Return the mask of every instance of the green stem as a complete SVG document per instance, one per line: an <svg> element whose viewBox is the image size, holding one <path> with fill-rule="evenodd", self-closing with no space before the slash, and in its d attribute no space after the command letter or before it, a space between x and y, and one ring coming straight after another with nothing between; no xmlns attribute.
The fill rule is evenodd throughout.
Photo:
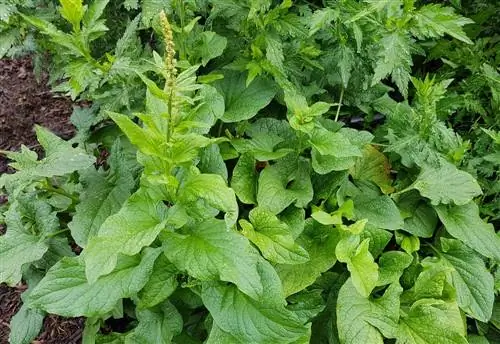
<svg viewBox="0 0 500 344"><path fill-rule="evenodd" d="M69 198L74 202L78 202L79 200L79 198L66 192L65 190L59 188L53 187L49 181L48 180L45 186L44 185L45 190L51 192L59 194Z"/></svg>
<svg viewBox="0 0 500 344"><path fill-rule="evenodd" d="M339 117L340 111L342 104L344 93L344 87L342 87L342 88L339 101L338 104L337 110L335 118L335 122L337 122Z"/></svg>
<svg viewBox="0 0 500 344"><path fill-rule="evenodd" d="M63 233L68 232L69 230L67 227L66 229L60 230L49 234L44 237L46 238L51 238Z"/></svg>

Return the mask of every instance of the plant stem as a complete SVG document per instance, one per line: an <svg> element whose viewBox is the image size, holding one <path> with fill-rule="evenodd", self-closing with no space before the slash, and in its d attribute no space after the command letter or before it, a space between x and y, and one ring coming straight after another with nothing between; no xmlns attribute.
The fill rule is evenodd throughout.
<svg viewBox="0 0 500 344"><path fill-rule="evenodd" d="M69 230L67 227L66 229L60 230L49 234L44 237L46 238L51 238L63 233L68 232Z"/></svg>
<svg viewBox="0 0 500 344"><path fill-rule="evenodd" d="M70 194L64 190L53 186L51 184L49 181L47 181L45 187L44 185L45 190L51 192L56 193L69 198L74 202L78 202L79 198L75 196Z"/></svg>
<svg viewBox="0 0 500 344"><path fill-rule="evenodd" d="M342 87L342 88L339 101L338 104L337 110L335 118L335 122L337 122L339 117L340 111L342 104L344 93L344 87Z"/></svg>

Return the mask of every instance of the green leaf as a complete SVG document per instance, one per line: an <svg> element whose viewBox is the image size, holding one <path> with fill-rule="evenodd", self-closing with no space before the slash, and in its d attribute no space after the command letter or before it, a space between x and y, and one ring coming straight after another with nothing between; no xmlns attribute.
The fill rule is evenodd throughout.
<svg viewBox="0 0 500 344"><path fill-rule="evenodd" d="M233 171L231 182L231 186L241 202L247 204L256 204L257 202L256 198L257 190L258 174L256 170L256 162L251 154L242 154L239 159Z"/></svg>
<svg viewBox="0 0 500 344"><path fill-rule="evenodd" d="M130 197L119 212L107 218L99 230L98 235L90 239L86 248L82 253L85 261L86 276L92 285L98 278L109 273L114 269L118 259L119 254L131 256L140 252L142 248L151 244L165 226L166 208L161 201L154 199L149 190L141 188Z"/></svg>
<svg viewBox="0 0 500 344"><path fill-rule="evenodd" d="M76 207L76 211L71 221L68 225L71 231L71 234L76 243L81 247L86 247L89 238L94 237L105 220L110 216L118 212L126 200L130 197L132 189L135 185L133 171L133 167L127 162L119 145L116 144L112 147L109 161L110 168L107 174L92 168L81 172L80 181L84 187L84 191L80 194L80 202Z"/></svg>
<svg viewBox="0 0 500 344"><path fill-rule="evenodd" d="M239 153L251 153L256 160L263 161L274 160L279 159L294 151L292 148L282 148L276 149L275 147L284 141L285 139L273 133L266 132L268 133L254 133L251 140L245 139L233 139L231 143Z"/></svg>
<svg viewBox="0 0 500 344"><path fill-rule="evenodd" d="M377 284L379 277L378 265L374 262L374 258L369 251L369 239L365 239L360 244L358 235L350 235L339 242L336 248L335 253L339 260L339 261L347 263L347 267L351 275L352 283L361 296L368 297Z"/></svg>
<svg viewBox="0 0 500 344"><path fill-rule="evenodd" d="M74 31L79 31L80 27L80 22L84 15L86 9L83 5L83 0L60 0L61 5L60 10L62 17L72 24Z"/></svg>
<svg viewBox="0 0 500 344"><path fill-rule="evenodd" d="M224 331L218 326L214 323L209 334L209 336L205 344L242 344L242 342L235 337L228 333Z"/></svg>
<svg viewBox="0 0 500 344"><path fill-rule="evenodd" d="M410 307L409 312L401 315L397 341L396 343L401 344L447 343L448 344L466 344L464 323L456 303L432 299L423 299L416 302Z"/></svg>
<svg viewBox="0 0 500 344"><path fill-rule="evenodd" d="M403 31L399 30L392 31L394 32L386 34L380 39L379 44L380 49L378 54L372 81L372 86L376 84L390 74L392 79L396 84L401 92L406 98L408 90L408 83L410 79L411 66L413 65L411 53L414 42L412 38Z"/></svg>
<svg viewBox="0 0 500 344"><path fill-rule="evenodd" d="M360 239L363 240L367 238L370 238L369 247L370 251L374 257L378 257L384 250L384 249L393 237L392 233L382 229L367 225L364 230L360 234Z"/></svg>
<svg viewBox="0 0 500 344"><path fill-rule="evenodd" d="M225 181L220 175L210 174L198 174L189 176L185 183L178 191L179 201L183 203L191 203L196 202L199 198L203 199L211 206L226 213L225 218L228 228L236 223L238 216L238 206L235 194L233 190L227 186Z"/></svg>
<svg viewBox="0 0 500 344"><path fill-rule="evenodd" d="M228 173L227 168L220 152L220 148L217 144L213 144L202 149L200 153L200 161L198 167L202 173L211 174L217 174L221 176L226 183L228 180Z"/></svg>
<svg viewBox="0 0 500 344"><path fill-rule="evenodd" d="M391 285L385 292L383 296L377 299L367 298L359 294L353 284L351 279L348 279L341 288L338 296L337 305L337 324L340 342L347 344L356 344L361 343L380 344L384 344L383 335L392 338L397 330L397 325L399 318L399 298L402 292L402 288L396 283Z"/></svg>
<svg viewBox="0 0 500 344"><path fill-rule="evenodd" d="M231 72L224 73L224 79L217 81L214 85L224 97L225 101L225 112L222 121L229 123L236 122L249 119L253 117L263 108L268 105L273 98L276 92L274 85L268 80L257 76L247 88L245 84L245 76L243 73Z"/></svg>
<svg viewBox="0 0 500 344"><path fill-rule="evenodd" d="M106 7L109 2L109 0L94 0L87 10L83 19L83 22L86 27L91 28L96 25L97 22L102 15Z"/></svg>
<svg viewBox="0 0 500 344"><path fill-rule="evenodd" d="M139 299L138 306L140 308L150 308L160 303L169 297L176 289L178 285L177 276L179 272L175 266L167 259L165 255L161 254L155 262L153 268L150 278L138 295Z"/></svg>
<svg viewBox="0 0 500 344"><path fill-rule="evenodd" d="M404 225L404 222L399 210L394 202L390 197L385 195L382 196L372 197L362 194L353 198L354 204L354 212L356 219L367 219L369 224L379 228L393 230L401 229Z"/></svg>
<svg viewBox="0 0 500 344"><path fill-rule="evenodd" d="M45 177L62 176L78 170L82 170L87 168L95 162L95 157L88 155L81 147L73 148L71 144L58 137L45 128L39 126L35 126L35 130L38 140L45 151L45 157L41 160L37 161L37 155L26 148L23 149L21 153L13 152L4 152L9 159L16 160L16 162L10 165L18 171L16 174L10 175L5 174L0 177L0 186L2 186L3 178L6 180L30 180L39 177Z"/></svg>
<svg viewBox="0 0 500 344"><path fill-rule="evenodd" d="M256 301L242 293L234 286L216 282L209 284L207 283L203 285L202 294L202 298L205 305L208 309L218 327L246 343L292 343L307 334L308 326L303 324L299 317L294 313L288 310L282 305L275 305L271 306L265 303Z"/></svg>
<svg viewBox="0 0 500 344"><path fill-rule="evenodd" d="M259 178L257 196L257 202L259 206L276 214L277 214L293 203L298 207L305 207L312 200L313 194L312 184L310 178L310 168L309 163L306 159L294 157L290 155L280 160L276 164L267 166L261 173Z"/></svg>
<svg viewBox="0 0 500 344"><path fill-rule="evenodd" d="M417 189L421 195L430 199L433 205L444 204L449 204L452 202L457 205L464 205L470 202L473 198L482 194L480 187L476 180L468 173L457 169L454 165L443 161L441 167L436 167L424 166L416 181L413 183L412 188Z"/></svg>
<svg viewBox="0 0 500 344"><path fill-rule="evenodd" d="M236 232L227 229L223 221L213 219L196 224L191 227L185 227L182 234L169 232L163 234L162 239L166 256L180 271L186 271L191 276L203 281L220 280L234 283L241 290L252 298L259 299L265 292L262 279L258 270L258 263L267 264L260 256L256 249L252 247L247 239Z"/></svg>
<svg viewBox="0 0 500 344"><path fill-rule="evenodd" d="M360 157L362 156L362 154L358 147L352 144L348 138L339 132L332 132L326 129L318 128L313 132L311 137L310 142L315 149L322 155L327 155L337 157L337 158Z"/></svg>
<svg viewBox="0 0 500 344"><path fill-rule="evenodd" d="M461 27L468 24L474 23L474 21L454 13L454 9L451 7L443 6L439 4L429 4L421 7L415 12L412 15L412 22L414 26L411 29L414 35L422 39L425 38L438 38L446 34L447 34L461 41L469 44L473 44Z"/></svg>
<svg viewBox="0 0 500 344"><path fill-rule="evenodd" d="M455 269L451 272L452 282L457 292L457 302L460 308L465 311L468 315L482 322L488 322L492 314L493 306L495 298L493 277L486 268L483 259L472 250L457 240L451 239L441 238L441 242L442 252L439 256L443 259Z"/></svg>
<svg viewBox="0 0 500 344"><path fill-rule="evenodd" d="M378 261L379 269L379 279L377 285L381 286L393 283L398 282L404 270L409 267L413 260L412 256L406 253L398 251L389 251L382 254Z"/></svg>
<svg viewBox="0 0 500 344"><path fill-rule="evenodd" d="M390 173L390 165L387 157L375 147L371 145L366 145L362 151L363 157L358 159L353 167L351 168L350 173L355 180L362 180L371 181L378 185L384 194L392 193L395 189L391 186L392 180Z"/></svg>
<svg viewBox="0 0 500 344"><path fill-rule="evenodd" d="M9 343L18 344L30 344L37 336L42 328L45 315L42 311L35 309L28 308L26 305L23 305L12 318L10 321L10 328Z"/></svg>
<svg viewBox="0 0 500 344"><path fill-rule="evenodd" d="M221 36L214 32L210 31L203 31L197 38L197 42L195 45L195 49L192 55L193 57L201 59L203 67L211 60L223 54L227 44L227 40L225 37Z"/></svg>
<svg viewBox="0 0 500 344"><path fill-rule="evenodd" d="M5 214L5 223L8 229L6 233L0 237L0 283L6 283L10 286L17 284L21 279L23 265L40 260L49 249L49 242L45 241L46 236L51 234L59 229L59 223L56 214L48 204L31 196L22 195L10 205L10 207Z"/></svg>
<svg viewBox="0 0 500 344"><path fill-rule="evenodd" d="M484 256L500 261L500 238L495 233L493 225L485 223L480 217L478 207L475 203L471 202L464 205L447 206L443 205L435 207L441 221L444 225L448 233L455 238L460 240L468 246Z"/></svg>
<svg viewBox="0 0 500 344"><path fill-rule="evenodd" d="M303 263L309 260L309 256L306 250L295 242L290 229L286 224L282 222L272 213L260 208L255 208L250 212L249 217L251 224L244 220L240 220L240 225L243 229L242 233L253 243L258 247L264 257L271 262L281 264L298 264Z"/></svg>
<svg viewBox="0 0 500 344"><path fill-rule="evenodd" d="M115 269L109 274L102 277L92 284L87 281L85 274L85 268L81 257L63 258L49 270L45 276L33 290L26 301L28 306L45 310L46 312L68 317L84 316L89 317L105 315L115 307L120 299L134 296L147 282L156 259L162 250L147 249L142 256L121 256L116 265Z"/></svg>
<svg viewBox="0 0 500 344"><path fill-rule="evenodd" d="M336 263L337 259L334 253L340 238L338 232L332 230L330 226L323 226L309 218L305 223L305 228L301 235L297 238L296 243L303 247L308 253L310 258L307 262L300 264L279 264L275 266L283 285L283 290L286 296L293 294L302 290L315 282L320 275L329 269Z"/></svg>
<svg viewBox="0 0 500 344"><path fill-rule="evenodd" d="M162 343L171 343L174 336L175 336L181 333L183 325L183 321L181 315L171 303L166 302L161 305L152 309L137 310L136 315L139 322L137 326L125 339L125 344L139 344Z"/></svg>

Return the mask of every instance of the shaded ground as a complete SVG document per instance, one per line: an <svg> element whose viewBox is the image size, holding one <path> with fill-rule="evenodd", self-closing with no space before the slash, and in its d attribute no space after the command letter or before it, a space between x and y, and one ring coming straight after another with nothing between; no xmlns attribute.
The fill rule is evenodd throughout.
<svg viewBox="0 0 500 344"><path fill-rule="evenodd" d="M43 76L41 82L37 83L32 71L31 59L21 60L0 60L0 150L16 150L22 144L39 151L33 128L34 124L45 126L61 137L68 138L73 135L74 129L69 120L72 110L72 101L66 98L52 96L46 84L47 77ZM45 319L41 332L33 344L74 344L81 343L81 335L83 328L83 318L68 319L53 315L48 315ZM8 344L9 322L21 305L20 296L26 287L21 284L12 289L0 283L0 344ZM0 174L10 172L7 166L7 160L0 154ZM0 224L0 236L6 230ZM0 198L0 205L7 200Z"/></svg>
<svg viewBox="0 0 500 344"><path fill-rule="evenodd" d="M63 97L53 97L46 85L47 76L42 76L42 81L38 84L33 73L31 60L27 58L20 60L0 60L0 150L17 150L22 143L31 148L37 148L38 146L33 129L34 124L45 126L61 137L68 138L73 135L74 129L69 120L72 110L72 101ZM0 173L7 172L7 160L0 155Z"/></svg>

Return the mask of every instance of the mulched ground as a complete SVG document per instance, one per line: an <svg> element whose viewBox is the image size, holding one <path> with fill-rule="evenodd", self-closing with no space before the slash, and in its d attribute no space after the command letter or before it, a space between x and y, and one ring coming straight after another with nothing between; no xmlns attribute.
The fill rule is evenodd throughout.
<svg viewBox="0 0 500 344"><path fill-rule="evenodd" d="M17 150L23 144L35 150L39 147L33 130L34 125L38 124L48 128L61 137L69 138L74 134L74 129L69 120L72 110L72 103L70 99L63 97L54 97L46 85L47 75L43 75L39 84L36 80L33 71L31 59L26 58L19 60L0 60L0 150ZM0 173L7 172L7 160L0 155Z"/></svg>
<svg viewBox="0 0 500 344"><path fill-rule="evenodd" d="M21 143L39 152L40 150L33 131L34 124L38 124L48 128L58 135L64 138L70 138L74 133L74 129L69 120L72 110L72 103L70 99L53 96L46 85L47 76L43 76L40 83L36 82L30 58L18 60L0 60L0 150L18 150ZM42 331L33 344L74 344L81 343L81 335L84 323L82 318L69 319L49 314L45 319ZM20 284L12 289L0 283L0 344L8 344L9 328L9 322L21 305L20 296L27 286ZM0 174L12 172L8 167L6 158L0 155ZM0 235L6 230L0 227ZM0 204L5 202L4 198L0 200Z"/></svg>

